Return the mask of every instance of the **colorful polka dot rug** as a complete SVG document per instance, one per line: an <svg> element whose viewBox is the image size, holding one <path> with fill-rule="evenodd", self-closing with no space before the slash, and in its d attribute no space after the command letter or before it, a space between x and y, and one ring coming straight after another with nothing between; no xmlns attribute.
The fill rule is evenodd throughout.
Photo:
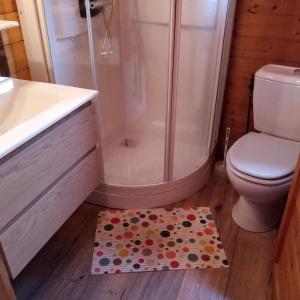
<svg viewBox="0 0 300 300"><path fill-rule="evenodd" d="M165 208L136 210L109 210L100 212L97 219L97 225L92 264L92 274L100 274L134 272L168 270L186 269L223 268L228 266L228 262L209 207L200 207L195 209L176 208L172 209Z"/></svg>

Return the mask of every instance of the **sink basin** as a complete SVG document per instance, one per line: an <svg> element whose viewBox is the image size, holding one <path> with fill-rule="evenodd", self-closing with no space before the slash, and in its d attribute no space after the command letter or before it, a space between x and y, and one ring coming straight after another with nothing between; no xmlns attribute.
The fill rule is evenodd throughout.
<svg viewBox="0 0 300 300"><path fill-rule="evenodd" d="M44 130L96 96L98 92L94 90L90 90L60 85L20 80L2 77L0 79L0 159L5 155Z"/></svg>
<svg viewBox="0 0 300 300"><path fill-rule="evenodd" d="M33 84L26 83L26 81L20 82L17 85L9 78L5 81L0 82L0 135L6 132L37 115L45 111L62 100L64 96L62 93L47 91L41 86L36 86Z"/></svg>

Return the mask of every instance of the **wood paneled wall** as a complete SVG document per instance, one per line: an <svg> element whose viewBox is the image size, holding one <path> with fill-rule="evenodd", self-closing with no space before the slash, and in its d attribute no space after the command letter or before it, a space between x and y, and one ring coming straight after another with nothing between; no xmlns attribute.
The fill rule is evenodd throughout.
<svg viewBox="0 0 300 300"><path fill-rule="evenodd" d="M11 77L30 80L30 73L28 65L22 33L20 28L16 28L14 29L10 29L2 32L2 37ZM15 0L0 0L0 19L14 20L18 20L18 14L16 5Z"/></svg>
<svg viewBox="0 0 300 300"><path fill-rule="evenodd" d="M272 63L295 66L300 66L300 0L237 0L237 9L230 58L229 69L222 116L221 127L219 139L218 152L221 157L222 153L226 127L230 126L231 132L230 145L247 132L248 116L248 111L250 103L248 87L250 79L257 69L266 64ZM21 30L17 28L2 33L11 76L23 79L30 79L30 74ZM0 19L18 20L18 15L15 0L0 0Z"/></svg>
<svg viewBox="0 0 300 300"><path fill-rule="evenodd" d="M250 101L248 87L250 79L257 69L266 64L273 63L300 67L300 0L237 0L237 7L230 59L224 103L219 141L219 156L223 154L223 148L225 131L227 126L231 127L231 134L230 145L247 132L248 110Z"/></svg>

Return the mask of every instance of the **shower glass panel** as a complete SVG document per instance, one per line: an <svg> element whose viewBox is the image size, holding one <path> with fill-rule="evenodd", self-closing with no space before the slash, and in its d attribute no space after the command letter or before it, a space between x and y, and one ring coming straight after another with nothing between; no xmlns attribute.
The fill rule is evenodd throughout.
<svg viewBox="0 0 300 300"><path fill-rule="evenodd" d="M213 150L217 128L216 124L213 134L214 117L219 124L219 114L224 88L235 5L236 0L29 0L35 3L40 24L48 71L53 74L51 80L56 83L98 89L100 93L99 105L95 105L100 128L99 148L102 162L101 166L102 182L96 189L93 201L101 205L123 209L155 207L169 204L189 196L203 186L209 177L213 160Z"/></svg>
<svg viewBox="0 0 300 300"><path fill-rule="evenodd" d="M100 92L100 107L101 141L104 169L104 180L106 184L117 185L146 185L164 182L165 166L166 123L169 77L169 64L172 58L170 54L170 45L172 0L125 0L103 1L94 1L96 8L91 16L97 85Z"/></svg>
<svg viewBox="0 0 300 300"><path fill-rule="evenodd" d="M178 179L190 174L200 168L208 158L211 134L212 120L214 113L219 70L220 52L222 49L224 25L224 16L226 13L228 0L182 0L180 30L178 39L179 49L178 69L177 71L178 77L176 99L176 110L174 156L173 175L173 179Z"/></svg>
<svg viewBox="0 0 300 300"><path fill-rule="evenodd" d="M78 1L70 0L44 0L43 4L49 42L52 64L52 68L50 71L56 83L87 88L92 88L92 78L89 49L89 43L87 25L87 19L79 18Z"/></svg>

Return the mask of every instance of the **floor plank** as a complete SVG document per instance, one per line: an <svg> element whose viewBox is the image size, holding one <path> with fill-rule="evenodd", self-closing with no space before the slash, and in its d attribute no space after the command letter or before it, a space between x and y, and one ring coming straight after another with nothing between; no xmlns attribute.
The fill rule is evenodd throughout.
<svg viewBox="0 0 300 300"><path fill-rule="evenodd" d="M108 274L105 276L94 276L90 275L89 280L84 289L81 295L80 299L84 300L87 299L91 300L106 299L113 300L126 299L124 296L125 292L132 290L137 278L142 275L139 273L130 273L128 274Z"/></svg>
<svg viewBox="0 0 300 300"><path fill-rule="evenodd" d="M89 279L91 269L90 265L91 265L93 250L94 234L96 227L96 217L87 222L82 234L83 238L78 238L69 250L66 256L61 261L54 270L53 273L55 276L59 276L65 279L67 279L82 285L85 285Z"/></svg>
<svg viewBox="0 0 300 300"><path fill-rule="evenodd" d="M13 286L16 293L17 299L30 299L37 289L39 289L54 271L55 269L65 257L76 241L84 238L82 234L88 223L95 222L95 221L99 208L89 204L83 204L73 215L39 252L24 270L13 282Z"/></svg>
<svg viewBox="0 0 300 300"><path fill-rule="evenodd" d="M210 183L214 186L210 192L209 205L217 224L218 230L224 246L228 260L231 261L234 253L235 246L238 230L237 226L230 217L232 208L237 196L231 187L227 182L219 182L217 183ZM177 299L203 299L217 299L215 300L223 299L226 289L229 273L229 269L217 270L190 270L186 272Z"/></svg>
<svg viewBox="0 0 300 300"><path fill-rule="evenodd" d="M183 300L181 299L196 300L202 299L209 300L220 300L224 298L224 294L226 289L226 284L229 272L229 269L211 269L209 270L190 270L186 271L185 275L181 284L180 290L176 298L172 298L174 299Z"/></svg>
<svg viewBox="0 0 300 300"><path fill-rule="evenodd" d="M51 275L45 283L43 286L34 293L32 295L29 299L31 300L52 299L70 299L75 300L79 299L82 294L84 287L84 286L76 284L76 283L69 280L63 279L60 277L53 276Z"/></svg>
<svg viewBox="0 0 300 300"><path fill-rule="evenodd" d="M148 272L147 272L138 277L134 284L130 289L126 289L125 293L121 299L132 300L145 300L176 299L176 294L177 296L182 280L186 270L179 270L177 271Z"/></svg>
<svg viewBox="0 0 300 300"><path fill-rule="evenodd" d="M240 229L239 228L237 240L229 277L227 290L225 299L236 300L240 299L247 300L255 299L260 300L271 299L271 279L272 257L274 236L274 232L262 233L253 233Z"/></svg>
<svg viewBox="0 0 300 300"><path fill-rule="evenodd" d="M270 278L271 260L274 232L262 234L254 234L241 230L233 221L231 215L232 208L238 196L228 182L217 182L212 178L203 189L190 197L173 206L178 207L187 207L210 206L216 222L230 265L228 269L198 270L187 270L135 273L96 276L90 275L96 217L100 208L85 202L47 244L13 283L18 299L90 299L121 300L150 299L183 300L198 299L202 300L241 299L271 299Z"/></svg>

